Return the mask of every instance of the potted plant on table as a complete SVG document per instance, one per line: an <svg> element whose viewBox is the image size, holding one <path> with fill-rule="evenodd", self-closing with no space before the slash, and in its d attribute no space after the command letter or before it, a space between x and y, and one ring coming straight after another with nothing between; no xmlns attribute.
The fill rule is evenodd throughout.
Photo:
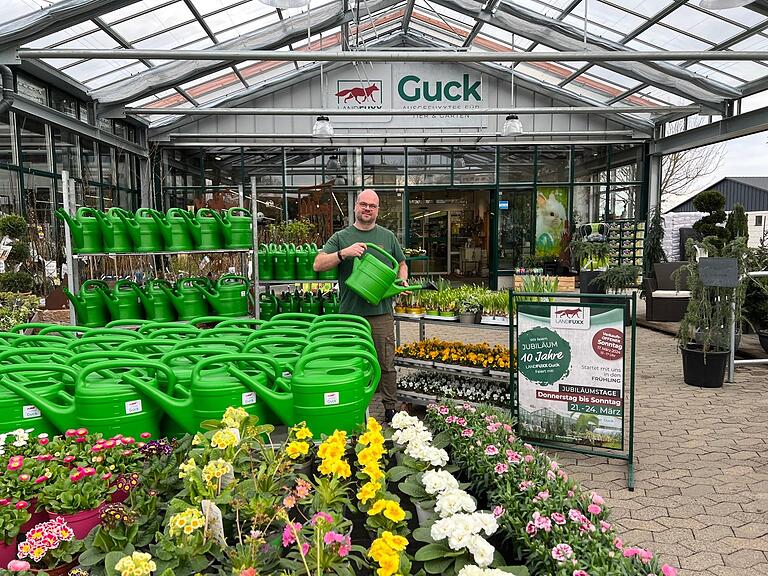
<svg viewBox="0 0 768 576"><path fill-rule="evenodd" d="M5 568L10 560L16 559L16 541L21 528L29 519L31 515L29 511L30 506L29 502L23 500L15 502L5 498L0 500L0 569Z"/></svg>
<svg viewBox="0 0 768 576"><path fill-rule="evenodd" d="M83 548L83 542L75 536L74 531L62 517L58 516L51 520L36 525L26 533L26 539L17 545L17 552L20 563L26 569L37 569L45 572L50 576L65 576L77 563L77 559Z"/></svg>
<svg viewBox="0 0 768 576"><path fill-rule="evenodd" d="M459 318L461 323L472 324L477 323L477 316L481 309L480 303L476 294L468 294L470 295L465 295L458 305Z"/></svg>

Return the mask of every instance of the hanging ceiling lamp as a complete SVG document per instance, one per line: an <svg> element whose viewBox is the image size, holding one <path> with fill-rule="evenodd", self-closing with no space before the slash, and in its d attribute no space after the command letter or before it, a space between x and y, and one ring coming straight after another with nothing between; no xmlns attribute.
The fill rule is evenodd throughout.
<svg viewBox="0 0 768 576"><path fill-rule="evenodd" d="M523 128L522 123L516 114L511 114L506 117L502 130L502 136L506 137L520 135L524 132Z"/></svg>
<svg viewBox="0 0 768 576"><path fill-rule="evenodd" d="M318 116L314 124L312 129L312 133L313 137L324 138L330 138L334 136L334 131L330 121L327 116Z"/></svg>

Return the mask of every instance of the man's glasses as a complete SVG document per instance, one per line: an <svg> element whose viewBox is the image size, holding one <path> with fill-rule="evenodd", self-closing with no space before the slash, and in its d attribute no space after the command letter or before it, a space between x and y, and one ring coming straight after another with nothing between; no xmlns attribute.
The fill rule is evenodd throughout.
<svg viewBox="0 0 768 576"><path fill-rule="evenodd" d="M358 205L363 209L367 209L374 210L378 208L378 205L366 203L364 202L358 202Z"/></svg>

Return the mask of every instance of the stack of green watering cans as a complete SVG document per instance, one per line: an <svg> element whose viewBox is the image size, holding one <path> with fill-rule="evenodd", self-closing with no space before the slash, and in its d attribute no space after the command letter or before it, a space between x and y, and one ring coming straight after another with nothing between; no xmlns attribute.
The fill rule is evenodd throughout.
<svg viewBox="0 0 768 576"><path fill-rule="evenodd" d="M76 295L66 288L62 289L73 305L79 325L91 328L103 327L112 322L123 322L127 325L143 320L170 322L178 320L185 321L212 314L224 317L243 317L249 314L248 301L249 283L245 277L234 275L222 275L215 284L203 277L181 278L173 285L162 279L149 279L142 288L130 280L118 280L111 290L105 282L98 280L87 280Z"/></svg>
<svg viewBox="0 0 768 576"><path fill-rule="evenodd" d="M259 246L258 261L259 279L263 281L277 280L284 281L314 281L323 280L330 281L338 279L338 267L333 268L327 271L318 273L314 271L314 261L319 251L316 244L305 244L297 246L285 243L281 244L270 243L272 244L263 244Z"/></svg>
<svg viewBox="0 0 768 576"><path fill-rule="evenodd" d="M276 315L268 322L208 315L183 326L165 321L144 321L138 331L122 328L95 328L38 324L19 325L9 333L0 333L0 410L4 416L0 426L0 433L22 428L53 435L79 426L106 435L138 436L147 431L154 438L196 433L204 420L219 418L228 406L240 406L264 422L293 425L304 420L317 436L339 429L352 432L365 423L366 410L381 377L368 323L362 318L336 314L323 316L300 312ZM24 329L40 330L36 335L21 335ZM194 326L213 326L204 330Z"/></svg>
<svg viewBox="0 0 768 576"><path fill-rule="evenodd" d="M252 235L252 219L250 211L244 208L234 207L220 213L208 208L199 209L196 214L180 208L170 208L166 214L151 208L141 208L134 213L115 206L104 212L88 207L80 207L73 217L63 207L55 211L56 216L66 222L69 228L72 241L73 252L77 254L182 252L196 250L205 251L250 249L253 244Z"/></svg>

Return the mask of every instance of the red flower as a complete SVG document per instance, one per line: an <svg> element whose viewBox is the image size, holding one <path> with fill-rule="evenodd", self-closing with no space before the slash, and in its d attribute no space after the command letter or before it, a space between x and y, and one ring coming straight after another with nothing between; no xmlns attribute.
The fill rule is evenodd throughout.
<svg viewBox="0 0 768 576"><path fill-rule="evenodd" d="M116 444L115 440L114 440L111 439L106 442L105 442L104 446L108 449L110 449L114 448Z"/></svg>
<svg viewBox="0 0 768 576"><path fill-rule="evenodd" d="M97 472L95 468L89 467L87 467L81 470L85 474L83 475L90 477L90 476L94 476Z"/></svg>
<svg viewBox="0 0 768 576"><path fill-rule="evenodd" d="M73 440L77 443L82 443L87 441L87 438L85 437L78 437Z"/></svg>
<svg viewBox="0 0 768 576"><path fill-rule="evenodd" d="M31 476L30 475L26 473L23 473L19 475L19 480L25 482L30 480L31 478Z"/></svg>
<svg viewBox="0 0 768 576"><path fill-rule="evenodd" d="M98 444L96 445L95 445L91 448L91 452L98 452L102 450L102 445Z"/></svg>
<svg viewBox="0 0 768 576"><path fill-rule="evenodd" d="M68 455L63 458L63 462L66 463L70 463L74 461L75 460L75 456L71 455Z"/></svg>
<svg viewBox="0 0 768 576"><path fill-rule="evenodd" d="M38 439L38 443L42 446L44 446L48 444L50 440L46 437L44 437Z"/></svg>
<svg viewBox="0 0 768 576"><path fill-rule="evenodd" d="M6 499L7 498L3 498L1 499L0 500L0 506L7 506L9 503L10 505L10 500Z"/></svg>
<svg viewBox="0 0 768 576"><path fill-rule="evenodd" d="M69 429L65 431L65 437L73 437L77 435L77 431L74 429Z"/></svg>
<svg viewBox="0 0 768 576"><path fill-rule="evenodd" d="M38 461L50 461L54 459L53 455L49 454L43 454L33 457Z"/></svg>
<svg viewBox="0 0 768 576"><path fill-rule="evenodd" d="M152 434L148 432L144 432L140 434L140 436L142 439L146 439L151 438Z"/></svg>
<svg viewBox="0 0 768 576"><path fill-rule="evenodd" d="M133 450L124 450L122 453L122 455L128 457L126 456L130 456L133 454Z"/></svg>
<svg viewBox="0 0 768 576"><path fill-rule="evenodd" d="M16 503L16 508L20 510L26 509L29 505L29 502L22 500Z"/></svg>
<svg viewBox="0 0 768 576"><path fill-rule="evenodd" d="M132 437L125 437L121 439L122 444L127 445L129 445L135 443L135 439Z"/></svg>
<svg viewBox="0 0 768 576"><path fill-rule="evenodd" d="M37 478L36 478L34 482L35 484L39 484L48 480L47 476L43 475L42 475Z"/></svg>
<svg viewBox="0 0 768 576"><path fill-rule="evenodd" d="M76 430L76 434L79 436L85 436L88 434L88 430L85 428L80 428Z"/></svg>
<svg viewBox="0 0 768 576"><path fill-rule="evenodd" d="M77 482L83 478L84 476L83 472L82 472L78 470L69 476L72 483Z"/></svg>
<svg viewBox="0 0 768 576"><path fill-rule="evenodd" d="M8 470L16 470L22 467L24 462L24 457L19 455L17 456L12 456L9 460L7 467Z"/></svg>
<svg viewBox="0 0 768 576"><path fill-rule="evenodd" d="M106 481L106 480L110 480L112 477L112 473L108 472L101 476L102 479Z"/></svg>

